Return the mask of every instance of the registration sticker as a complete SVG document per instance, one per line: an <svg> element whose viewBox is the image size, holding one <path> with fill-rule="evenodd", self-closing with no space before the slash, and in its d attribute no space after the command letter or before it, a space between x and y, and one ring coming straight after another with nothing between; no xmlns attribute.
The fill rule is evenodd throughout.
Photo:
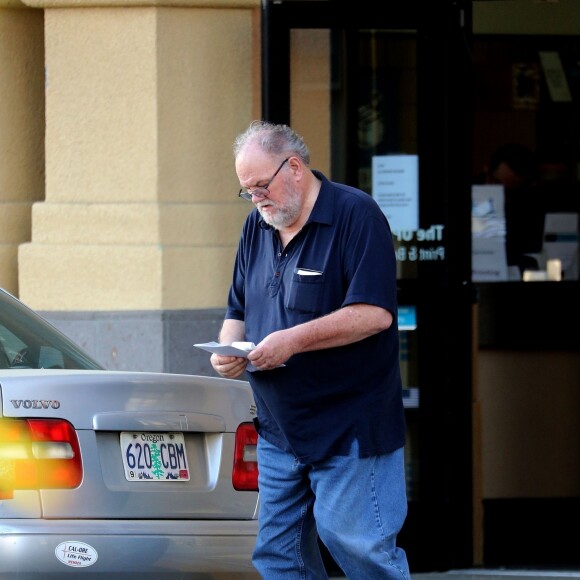
<svg viewBox="0 0 580 580"><path fill-rule="evenodd" d="M126 480L131 481L190 481L190 476L183 433L137 432L120 432L120 444Z"/></svg>

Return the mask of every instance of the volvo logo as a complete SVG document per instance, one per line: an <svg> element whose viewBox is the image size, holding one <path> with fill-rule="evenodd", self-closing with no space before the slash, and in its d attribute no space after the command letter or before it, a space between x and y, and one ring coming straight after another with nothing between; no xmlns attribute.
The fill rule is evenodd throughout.
<svg viewBox="0 0 580 580"><path fill-rule="evenodd" d="M57 409L60 407L60 401L56 400L11 400L12 405L16 409L22 408L27 409L50 409L48 408Z"/></svg>

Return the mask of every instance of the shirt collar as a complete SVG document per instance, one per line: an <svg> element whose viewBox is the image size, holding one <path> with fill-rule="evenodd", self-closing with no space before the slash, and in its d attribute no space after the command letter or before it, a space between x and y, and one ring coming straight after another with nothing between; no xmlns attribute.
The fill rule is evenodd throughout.
<svg viewBox="0 0 580 580"><path fill-rule="evenodd" d="M334 209L334 200L332 184L320 171L313 170L313 174L322 182L319 194L311 213L306 223L316 222L328 225L331 225L333 221Z"/></svg>

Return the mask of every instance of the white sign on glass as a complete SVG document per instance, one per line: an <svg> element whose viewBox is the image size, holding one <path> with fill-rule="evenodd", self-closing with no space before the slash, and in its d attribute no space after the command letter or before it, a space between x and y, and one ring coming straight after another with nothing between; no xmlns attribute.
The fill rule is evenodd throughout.
<svg viewBox="0 0 580 580"><path fill-rule="evenodd" d="M372 160L372 195L379 205L386 216L393 232L406 231L414 231L418 229L418 155L385 155L383 156L374 156Z"/></svg>

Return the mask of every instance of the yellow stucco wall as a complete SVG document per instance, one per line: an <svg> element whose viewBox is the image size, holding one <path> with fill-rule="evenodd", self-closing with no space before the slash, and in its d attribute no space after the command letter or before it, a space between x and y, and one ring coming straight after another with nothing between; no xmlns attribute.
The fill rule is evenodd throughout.
<svg viewBox="0 0 580 580"><path fill-rule="evenodd" d="M24 301L40 310L107 310L205 308L224 307L240 227L250 207L236 197L238 185L230 146L236 134L253 118L256 108L256 30L255 3L239 9L240 2L228 3L232 8L162 7L103 7L63 8L44 5L46 57L46 200L33 206L32 241L19 247L19 294Z"/></svg>
<svg viewBox="0 0 580 580"><path fill-rule="evenodd" d="M0 285L14 294L18 293L18 277L17 252L19 244L30 239L31 223L31 203L44 197L44 154L43 13L36 10L27 9L15 2L0 3L0 107Z"/></svg>

